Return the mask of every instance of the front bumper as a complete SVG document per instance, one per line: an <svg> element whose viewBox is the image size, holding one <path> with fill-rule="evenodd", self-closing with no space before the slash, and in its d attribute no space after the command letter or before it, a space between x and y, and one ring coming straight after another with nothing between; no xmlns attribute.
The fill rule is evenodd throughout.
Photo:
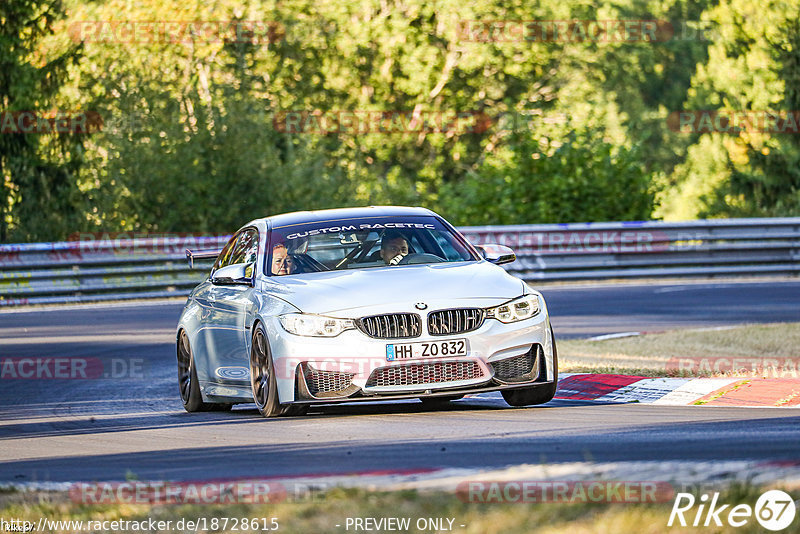
<svg viewBox="0 0 800 534"><path fill-rule="evenodd" d="M549 382L536 382L526 384L504 385L492 383L490 385L465 388L447 389L438 389L418 393L414 393L383 395L379 396L358 394L348 397L335 397L323 399L299 399L291 402L291 404L317 405L322 404L337 404L355 402L369 402L395 400L405 400L425 398L448 397L459 397L465 395L472 395L507 390L532 387L549 384Z"/></svg>
<svg viewBox="0 0 800 534"><path fill-rule="evenodd" d="M477 330L448 337L424 335L404 342L440 341L451 338L467 340L467 356L455 358L429 358L399 361L386 361L386 345L398 341L370 338L356 330L347 331L334 338L301 337L286 333L276 319L268 327L280 401L311 404L365 400L415 398L423 396L447 396L532 386L553 382L553 346L547 314L544 309L538 316L509 325L490 318ZM521 359L527 355L534 361L529 372L514 377L513 369L524 369L524 365L507 364Z"/></svg>

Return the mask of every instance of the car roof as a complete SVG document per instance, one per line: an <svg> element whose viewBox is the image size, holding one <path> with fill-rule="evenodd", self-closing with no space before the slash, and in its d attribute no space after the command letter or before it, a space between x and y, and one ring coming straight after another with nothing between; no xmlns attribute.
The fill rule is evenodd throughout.
<svg viewBox="0 0 800 534"><path fill-rule="evenodd" d="M261 219L272 228L276 228L306 223L353 218L395 216L437 216L433 211L420 207L384 206L370 206L368 207L342 208L311 211L301 211L276 215Z"/></svg>

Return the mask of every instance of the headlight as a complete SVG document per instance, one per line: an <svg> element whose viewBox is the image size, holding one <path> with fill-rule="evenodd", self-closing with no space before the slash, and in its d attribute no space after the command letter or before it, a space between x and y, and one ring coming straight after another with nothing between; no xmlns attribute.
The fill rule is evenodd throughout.
<svg viewBox="0 0 800 534"><path fill-rule="evenodd" d="M303 336L326 337L334 337L346 330L356 328L352 319L342 319L310 314L294 313L279 316L280 323L286 331L293 334Z"/></svg>
<svg viewBox="0 0 800 534"><path fill-rule="evenodd" d="M537 295L526 295L503 304L486 310L487 318L493 318L505 323L511 323L527 319L536 315L540 312L539 301Z"/></svg>

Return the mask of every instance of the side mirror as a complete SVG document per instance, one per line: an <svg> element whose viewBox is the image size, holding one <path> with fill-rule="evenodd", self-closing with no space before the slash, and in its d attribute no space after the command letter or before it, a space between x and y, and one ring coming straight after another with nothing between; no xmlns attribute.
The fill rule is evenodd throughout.
<svg viewBox="0 0 800 534"><path fill-rule="evenodd" d="M212 274L211 279L212 284L217 285L241 285L254 286L253 274L254 268L253 262L245 264L236 264L223 267L218 269Z"/></svg>
<svg viewBox="0 0 800 534"><path fill-rule="evenodd" d="M496 244L485 244L476 246L486 260L496 265L500 265L513 262L516 260L516 256L513 250L507 246Z"/></svg>

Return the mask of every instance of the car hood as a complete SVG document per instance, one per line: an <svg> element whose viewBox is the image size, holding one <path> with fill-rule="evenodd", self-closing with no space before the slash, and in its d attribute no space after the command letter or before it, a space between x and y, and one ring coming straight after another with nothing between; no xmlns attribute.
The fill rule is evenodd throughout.
<svg viewBox="0 0 800 534"><path fill-rule="evenodd" d="M412 308L417 303L424 302L432 309L446 307L475 306L489 306L501 303L520 295L525 291L522 281L506 273L504 269L485 261L442 264L416 265L324 272L282 277L270 277L266 283L265 290L290 303L305 313L329 314L339 312L341 316L348 316L347 310L359 310L358 315L365 313L384 313L404 311Z"/></svg>

